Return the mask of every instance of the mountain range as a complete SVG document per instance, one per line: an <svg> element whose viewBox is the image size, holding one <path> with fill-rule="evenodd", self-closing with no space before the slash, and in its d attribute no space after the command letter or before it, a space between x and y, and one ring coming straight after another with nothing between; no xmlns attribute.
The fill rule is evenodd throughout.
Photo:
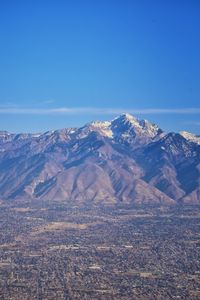
<svg viewBox="0 0 200 300"><path fill-rule="evenodd" d="M42 200L59 200L80 203L96 204L100 203L111 204L119 203L138 204L200 204L200 137L184 131L179 133L165 132L156 125L146 120L140 120L129 114L123 114L111 121L102 122L98 121L89 123L80 128L70 128L46 132L39 134L14 134L4 131L0 131L0 200L5 201L11 201L23 199Z"/></svg>

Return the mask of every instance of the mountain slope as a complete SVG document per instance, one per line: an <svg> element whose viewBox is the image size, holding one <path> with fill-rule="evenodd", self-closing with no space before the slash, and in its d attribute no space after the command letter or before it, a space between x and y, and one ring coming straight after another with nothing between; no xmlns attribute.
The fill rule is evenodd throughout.
<svg viewBox="0 0 200 300"><path fill-rule="evenodd" d="M180 199L186 195L194 189L198 187L199 183L198 182L199 175L198 166L200 158L200 149L198 145L194 145L189 142L179 134L169 133L156 142L148 144L147 146L140 150L137 155L137 162L142 166L145 171L145 175L143 179L149 183L153 185L166 194L176 200Z"/></svg>

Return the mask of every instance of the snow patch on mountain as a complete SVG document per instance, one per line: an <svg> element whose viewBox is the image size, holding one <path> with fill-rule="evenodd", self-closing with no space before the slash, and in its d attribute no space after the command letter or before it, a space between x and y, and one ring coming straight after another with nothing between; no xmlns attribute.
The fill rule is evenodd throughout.
<svg viewBox="0 0 200 300"><path fill-rule="evenodd" d="M187 140L198 144L199 146L200 144L200 136L198 136L186 131L181 131L180 134Z"/></svg>
<svg viewBox="0 0 200 300"><path fill-rule="evenodd" d="M95 130L96 130L102 135L106 137L111 138L113 137L113 133L111 129L111 122L107 121L103 122L98 121L90 123L91 127Z"/></svg>

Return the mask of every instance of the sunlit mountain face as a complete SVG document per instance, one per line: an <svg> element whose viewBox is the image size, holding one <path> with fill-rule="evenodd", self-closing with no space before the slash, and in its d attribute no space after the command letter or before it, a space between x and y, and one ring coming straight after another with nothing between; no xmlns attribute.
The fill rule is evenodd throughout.
<svg viewBox="0 0 200 300"><path fill-rule="evenodd" d="M157 126L146 120L140 120L129 114L123 114L111 121L102 122L98 121L91 122L80 128L71 128L34 134L12 134L5 131L0 131L0 199L4 200L27 199L60 200L78 203L89 203L93 204L104 203L115 204L121 202L139 204L166 204L172 205L180 203L196 204L200 202L200 142L199 137L186 132L176 133L167 133Z"/></svg>

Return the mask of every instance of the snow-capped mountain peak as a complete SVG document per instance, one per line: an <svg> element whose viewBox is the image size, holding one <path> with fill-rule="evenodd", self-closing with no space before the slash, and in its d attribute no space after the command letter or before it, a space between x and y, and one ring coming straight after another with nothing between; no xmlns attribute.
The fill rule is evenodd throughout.
<svg viewBox="0 0 200 300"><path fill-rule="evenodd" d="M124 124L128 123L135 127L140 127L139 120L135 117L133 115L126 113L124 113L114 119L112 122L113 123L115 123L115 121L119 121L119 122Z"/></svg>
<svg viewBox="0 0 200 300"><path fill-rule="evenodd" d="M142 137L149 138L151 139L155 137L159 134L163 132L158 126L146 120L140 120L130 114L125 113L127 114L123 114L116 118L112 121L112 129L114 133L120 134L120 132L124 134L128 135L132 137Z"/></svg>

